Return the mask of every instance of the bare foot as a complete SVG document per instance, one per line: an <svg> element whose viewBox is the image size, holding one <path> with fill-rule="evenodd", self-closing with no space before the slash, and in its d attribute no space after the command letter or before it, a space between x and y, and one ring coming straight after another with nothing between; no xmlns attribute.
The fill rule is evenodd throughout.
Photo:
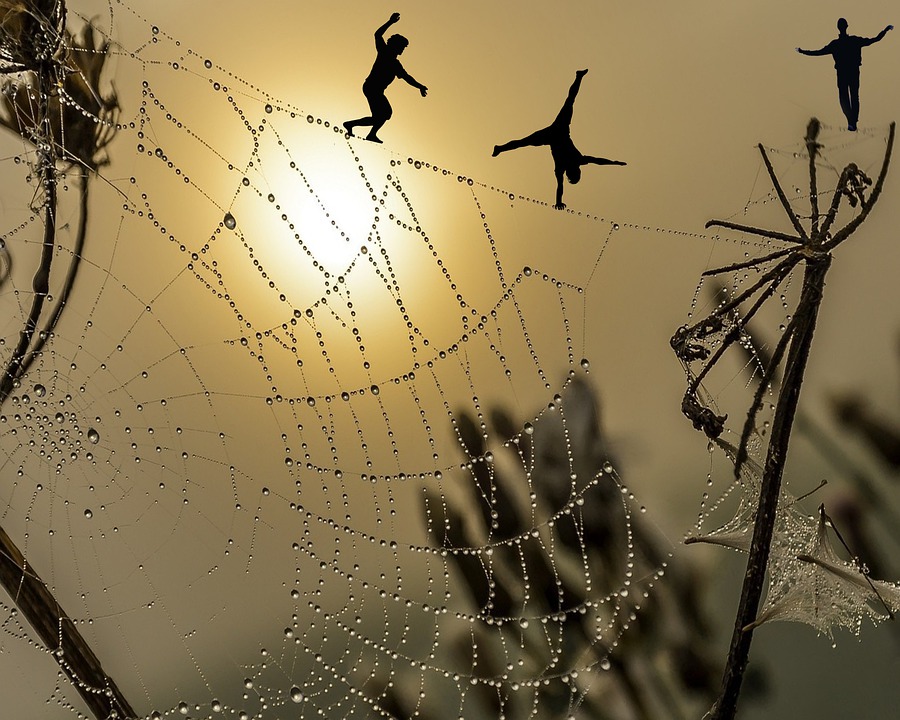
<svg viewBox="0 0 900 720"><path fill-rule="evenodd" d="M347 121L343 123L343 126L346 130L348 137L354 137L352 127L353 129L353 123L352 125L351 121Z"/></svg>
<svg viewBox="0 0 900 720"><path fill-rule="evenodd" d="M576 71L576 77L582 77L588 73L588 69L582 69L584 70L580 70Z"/></svg>
<svg viewBox="0 0 900 720"><path fill-rule="evenodd" d="M368 135L367 135L365 139L369 141L381 144L382 142L376 135L370 134Z"/></svg>
<svg viewBox="0 0 900 720"><path fill-rule="evenodd" d="M500 154L500 151L499 146L495 145L493 149L492 156L493 157L495 157Z"/></svg>

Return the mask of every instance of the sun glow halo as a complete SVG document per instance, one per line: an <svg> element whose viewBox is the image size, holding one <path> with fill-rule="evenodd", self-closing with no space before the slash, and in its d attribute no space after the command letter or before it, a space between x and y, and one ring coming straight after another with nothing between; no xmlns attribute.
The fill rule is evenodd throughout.
<svg viewBox="0 0 900 720"><path fill-rule="evenodd" d="M375 215L372 195L347 149L341 136L329 133L319 127L307 128L305 121L295 120L281 138L282 145L274 151L282 154L277 163L263 157L260 165L268 170L262 179L266 191L261 192L269 206L260 218L266 227L279 226L273 236L279 238L281 261L301 272L306 266L321 278L341 276L351 272L370 236Z"/></svg>

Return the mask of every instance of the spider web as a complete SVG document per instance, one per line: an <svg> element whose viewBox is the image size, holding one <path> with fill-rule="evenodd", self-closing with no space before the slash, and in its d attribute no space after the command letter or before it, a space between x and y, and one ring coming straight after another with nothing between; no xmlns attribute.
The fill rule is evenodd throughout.
<svg viewBox="0 0 900 720"><path fill-rule="evenodd" d="M628 682L652 672L651 661L628 667L623 649L658 603L678 592L666 555L649 540L634 498L608 460L582 358L597 269L619 225L595 216L554 213L543 203L435 164L345 137L333 121L239 77L116 1L108 12L116 91L122 108L108 166L92 179L88 241L77 251L80 190L72 174L62 176L49 306L62 305L64 269L80 258L77 283L51 336L1 410L3 479L2 524L144 717L560 717L629 717ZM0 259L4 365L27 318L44 225L34 147L5 134L2 155L7 179ZM0 661L18 700L62 716L85 714L80 698L13 602L4 600L0 613ZM556 233L577 223L597 242L589 250L518 242L522 234ZM716 403L747 395L736 368L729 368ZM761 249L762 242L718 242L716 253ZM793 288L789 285L771 324L786 320ZM735 276L730 294L748 280Z"/></svg>
<svg viewBox="0 0 900 720"><path fill-rule="evenodd" d="M109 165L90 181L91 220L84 247L76 253L80 190L70 175L62 176L49 303L60 303L65 268L79 255L78 278L58 323L2 408L3 525L135 707L144 717L457 717L595 715L600 701L617 708L616 649L666 568L666 553L638 546L640 512L598 439L582 347L586 280L566 281L558 256L519 249L514 233L547 205L476 181L457 172L345 137L330 120L291 105L191 50L117 1L109 11L129 43L112 46L120 108ZM10 193L5 194L2 352L5 365L28 315L43 218L33 146L5 135L3 163ZM0 605L0 661L23 703L44 704L44 716L84 716L80 698L11 600ZM584 215L608 242L618 225ZM595 248L575 266L600 261ZM517 407L518 419L496 410Z"/></svg>

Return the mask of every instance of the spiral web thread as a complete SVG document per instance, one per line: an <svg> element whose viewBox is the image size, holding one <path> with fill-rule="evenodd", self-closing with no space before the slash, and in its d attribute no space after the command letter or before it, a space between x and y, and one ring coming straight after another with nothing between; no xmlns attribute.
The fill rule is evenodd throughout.
<svg viewBox="0 0 900 720"><path fill-rule="evenodd" d="M640 508L608 460L582 359L590 286L618 224L592 215L568 214L597 228L598 246L586 257L521 246L515 233L553 212L543 203L343 135L333 122L293 106L198 54L118 1L110 5L111 27L127 24L137 41L125 48L111 38L120 118L96 117L63 92L61 102L116 138L107 149L112 163L92 179L91 221L72 293L50 337L1 409L2 522L139 713L147 717L628 717L626 667L617 653L665 571L669 556L647 541ZM31 143L3 136L6 183L0 294L4 364L27 316L43 218ZM0 605L0 661L15 695L61 717L84 714L78 695L8 597ZM77 188L68 174L60 176L59 228L48 304L58 303L65 269L73 262L79 213ZM622 232L650 229L623 223Z"/></svg>

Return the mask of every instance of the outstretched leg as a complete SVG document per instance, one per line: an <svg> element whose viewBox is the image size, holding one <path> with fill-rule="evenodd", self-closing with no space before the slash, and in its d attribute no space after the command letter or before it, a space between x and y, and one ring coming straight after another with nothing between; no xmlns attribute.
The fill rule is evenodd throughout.
<svg viewBox="0 0 900 720"><path fill-rule="evenodd" d="M569 90L567 97L554 122L553 125L563 125L567 128L570 124L572 119L575 99L579 91L583 76L588 73L588 69L576 71L576 77Z"/></svg>
<svg viewBox="0 0 900 720"><path fill-rule="evenodd" d="M492 157L496 157L500 153L528 146L540 146L549 144L551 135L550 128L544 128L520 139L510 141L501 145L495 145L492 153Z"/></svg>
<svg viewBox="0 0 900 720"><path fill-rule="evenodd" d="M372 128L366 137L367 140L380 143L381 141L377 136L377 132L386 122L392 115L392 108L384 93L370 93L366 92L366 97L370 107L370 116L344 122L343 125L347 131L348 135L353 136L353 128L359 126L371 126Z"/></svg>
<svg viewBox="0 0 900 720"><path fill-rule="evenodd" d="M365 117L354 120L344 121L343 126L347 132L348 136L353 137L353 128L357 126L366 126L372 124L372 117Z"/></svg>

